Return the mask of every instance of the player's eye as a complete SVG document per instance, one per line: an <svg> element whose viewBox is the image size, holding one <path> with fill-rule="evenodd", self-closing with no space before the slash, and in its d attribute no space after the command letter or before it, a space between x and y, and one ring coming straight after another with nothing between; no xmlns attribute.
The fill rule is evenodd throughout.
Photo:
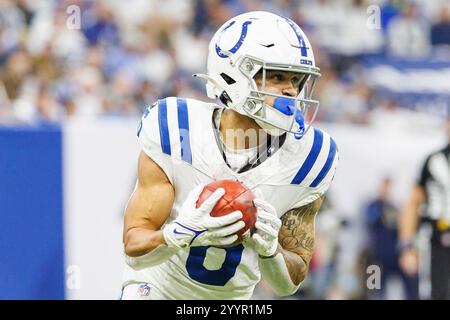
<svg viewBox="0 0 450 320"><path fill-rule="evenodd" d="M281 82L285 81L286 77L281 73L273 73L270 77L270 78L272 81Z"/></svg>
<svg viewBox="0 0 450 320"><path fill-rule="evenodd" d="M299 88L300 85L302 80L299 76L295 76L291 78L292 85L296 88Z"/></svg>
<svg viewBox="0 0 450 320"><path fill-rule="evenodd" d="M296 75L298 76L294 76L291 78L291 82L295 89L296 87L299 93L303 88L305 84L307 79L308 79L308 75Z"/></svg>

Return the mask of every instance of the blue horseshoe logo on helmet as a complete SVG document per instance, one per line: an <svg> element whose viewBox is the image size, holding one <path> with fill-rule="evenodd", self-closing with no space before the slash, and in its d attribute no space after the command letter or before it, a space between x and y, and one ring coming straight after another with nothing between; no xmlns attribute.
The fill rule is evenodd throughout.
<svg viewBox="0 0 450 320"><path fill-rule="evenodd" d="M242 26L241 34L239 39L235 45L229 50L228 51L234 54L241 46L247 34L248 25L249 25L253 22L251 21L245 21ZM225 54L224 54L222 49L219 47L218 42L220 42L221 37L224 32L233 25L235 24L235 21L232 21L223 29L215 45L216 52L220 58L226 58L229 56Z"/></svg>

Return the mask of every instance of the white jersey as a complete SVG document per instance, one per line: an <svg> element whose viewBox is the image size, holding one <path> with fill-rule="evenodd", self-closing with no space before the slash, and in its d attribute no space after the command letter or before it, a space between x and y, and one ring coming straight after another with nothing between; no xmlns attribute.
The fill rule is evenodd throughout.
<svg viewBox="0 0 450 320"><path fill-rule="evenodd" d="M244 172L237 173L228 166L223 157L216 138L213 116L214 110L220 108L216 105L191 99L170 97L159 101L145 111L138 133L139 140L144 152L163 169L175 190L175 199L168 223L177 217L179 209L190 191L201 183L209 183L215 180L230 179L238 180L251 189L258 189L263 198L274 206L280 217L289 210L303 206L317 199L326 192L333 178L338 160L336 145L329 135L322 131L312 127L299 141L291 134L287 134L284 142L280 148L258 165ZM124 285L140 283L146 283L151 289L153 298L160 299L250 299L255 286L260 280L258 257L254 250L238 245L230 248L202 247L193 247L181 250L167 261L158 265L137 272L127 265L124 275Z"/></svg>

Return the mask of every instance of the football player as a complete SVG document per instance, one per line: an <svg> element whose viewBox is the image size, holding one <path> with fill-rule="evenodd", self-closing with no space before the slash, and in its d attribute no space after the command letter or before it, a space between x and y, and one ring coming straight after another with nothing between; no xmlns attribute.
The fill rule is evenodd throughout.
<svg viewBox="0 0 450 320"><path fill-rule="evenodd" d="M138 181L125 210L123 238L126 262L121 299L249 299L262 276L279 296L293 295L306 277L314 246L314 220L335 173L338 158L336 144L327 133L311 126L319 103L311 98L315 82L320 75L309 41L299 26L289 19L267 12L249 12L229 20L217 31L210 43L206 74L195 75L206 80L207 96L220 100L223 105L184 98L171 97L159 100L145 111L137 133L142 147L138 162ZM218 189L197 209L196 202L205 184L222 179L232 179L240 181L253 190L256 195L257 220L253 234L247 234L243 242L236 245L237 237L235 233L244 227L239 210L222 217L211 217L209 213L224 193L223 189Z"/></svg>

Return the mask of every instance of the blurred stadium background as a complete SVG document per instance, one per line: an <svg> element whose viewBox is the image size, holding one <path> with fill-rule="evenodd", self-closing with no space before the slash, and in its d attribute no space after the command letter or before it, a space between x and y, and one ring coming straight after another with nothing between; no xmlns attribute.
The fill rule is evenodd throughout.
<svg viewBox="0 0 450 320"><path fill-rule="evenodd" d="M402 299L406 297L399 274L394 272L382 290L367 289L367 270L374 245L371 240L366 206L384 191L393 208L391 217L380 232L393 233L400 210L405 202L427 154L444 146L447 138L445 121L450 109L450 9L448 1L330 0L152 0L104 1L0 0L0 299L115 299L119 297L123 264L121 234L123 209L135 182L135 167L139 148L135 135L141 112L160 97L177 96L204 98L204 83L191 77L191 73L204 71L208 43L215 30L230 17L246 11L264 10L291 17L303 28L311 41L322 75L315 93L321 104L316 125L334 135L340 149L340 166L321 213L317 219L317 244L308 279L294 299ZM422 299L429 298L429 276L426 259L421 259L419 294ZM275 298L262 282L255 292L254 299ZM421 233L423 257L427 252L426 230ZM388 241L382 244L388 250L395 252L394 243ZM390 188L382 186L385 179L391 180Z"/></svg>

